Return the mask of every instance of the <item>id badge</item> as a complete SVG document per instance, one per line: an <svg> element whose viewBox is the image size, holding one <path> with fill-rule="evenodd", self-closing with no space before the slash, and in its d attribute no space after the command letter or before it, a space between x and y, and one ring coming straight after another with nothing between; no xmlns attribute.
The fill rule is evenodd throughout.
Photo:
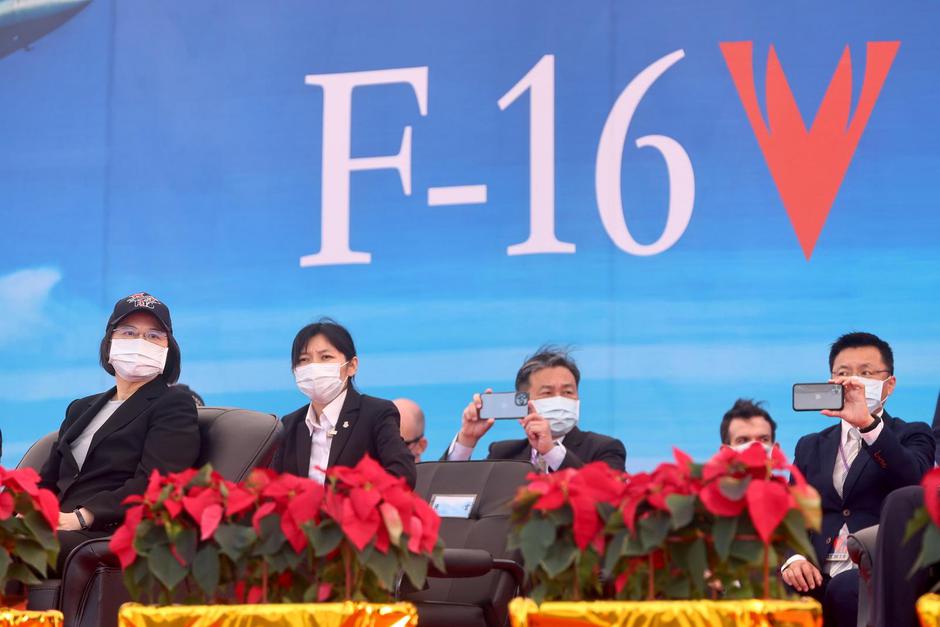
<svg viewBox="0 0 940 627"><path fill-rule="evenodd" d="M826 555L826 562L840 562L847 561L849 557L847 549L847 539L849 532L846 525L844 523L833 543L831 552Z"/></svg>

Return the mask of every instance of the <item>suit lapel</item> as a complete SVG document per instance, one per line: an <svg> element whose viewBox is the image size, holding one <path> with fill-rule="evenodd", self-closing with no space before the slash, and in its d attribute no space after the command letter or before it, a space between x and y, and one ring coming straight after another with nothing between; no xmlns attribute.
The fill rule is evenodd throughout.
<svg viewBox="0 0 940 627"><path fill-rule="evenodd" d="M91 441L86 458L91 455L96 446L109 435L136 419L151 403L151 401L159 397L166 392L167 387L164 381L159 377L144 385L128 398L120 406L96 432Z"/></svg>
<svg viewBox="0 0 940 627"><path fill-rule="evenodd" d="M101 410L108 401L111 400L116 392L116 387L100 395L79 414L78 418L71 423L67 428L65 433L59 440L59 447L63 449L70 449L71 444L87 427L91 421Z"/></svg>
<svg viewBox="0 0 940 627"><path fill-rule="evenodd" d="M865 470L871 460L871 456L866 450L860 450L849 470L844 484L843 493L843 500L847 500L851 492L857 483L861 475ZM885 412L883 412L881 418L884 424L883 429L888 429L888 422L891 417ZM862 449L866 446L861 443Z"/></svg>
<svg viewBox="0 0 940 627"><path fill-rule="evenodd" d="M835 489L833 480L835 465L838 461L839 452L839 446L841 438L841 425L836 425L823 439L821 446L821 458L820 462L822 470L824 474L824 478L821 484L826 487L826 495L838 502L840 501L838 493Z"/></svg>
<svg viewBox="0 0 940 627"><path fill-rule="evenodd" d="M337 464L337 461L343 450L350 439L352 432L357 428L357 421L361 400L361 395L354 389L351 386L347 388L347 394L335 427L337 433L332 439L327 466L332 467ZM349 427L343 426L348 423Z"/></svg>
<svg viewBox="0 0 940 627"><path fill-rule="evenodd" d="M301 413L297 422L294 428L294 440L297 444L296 449L297 475L305 477L309 476L309 472L311 459L312 439L312 435L306 421L307 412L309 411L309 404L306 409Z"/></svg>

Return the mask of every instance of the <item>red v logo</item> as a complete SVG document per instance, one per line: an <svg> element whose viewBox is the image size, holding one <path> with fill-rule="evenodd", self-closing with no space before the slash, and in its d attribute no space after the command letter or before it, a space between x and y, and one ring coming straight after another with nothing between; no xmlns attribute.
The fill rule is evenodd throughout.
<svg viewBox="0 0 940 627"><path fill-rule="evenodd" d="M852 71L848 45L844 51L808 133L773 46L769 52L766 76L766 101L768 125L765 124L756 98L752 59L752 42L722 42L720 47L747 115L807 260L809 260L901 42L868 42L862 91L855 114L849 121L852 89Z"/></svg>

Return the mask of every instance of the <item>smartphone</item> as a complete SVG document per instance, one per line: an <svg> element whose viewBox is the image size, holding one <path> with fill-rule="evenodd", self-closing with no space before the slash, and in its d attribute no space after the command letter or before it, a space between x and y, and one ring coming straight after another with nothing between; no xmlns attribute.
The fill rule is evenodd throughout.
<svg viewBox="0 0 940 627"><path fill-rule="evenodd" d="M844 403L844 391L841 384L827 383L801 383L793 385L792 400L793 411L842 410Z"/></svg>
<svg viewBox="0 0 940 627"><path fill-rule="evenodd" d="M484 419L516 419L525 417L529 413L528 408L529 396L527 392L506 392L502 393L486 393L481 395L482 405L479 416Z"/></svg>

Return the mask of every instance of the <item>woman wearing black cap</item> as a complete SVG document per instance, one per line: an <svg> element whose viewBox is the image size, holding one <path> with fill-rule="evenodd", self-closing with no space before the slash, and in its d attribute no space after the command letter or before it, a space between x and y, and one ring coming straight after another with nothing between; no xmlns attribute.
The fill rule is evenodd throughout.
<svg viewBox="0 0 940 627"><path fill-rule="evenodd" d="M355 466L367 453L392 474L403 478L414 488L416 476L414 458L400 436L400 413L391 401L361 394L353 386L352 380L358 369L359 361L351 335L346 328L330 319L322 319L301 329L295 337L292 348L292 367L297 387L311 401L283 418L285 437L271 464L274 470L324 481L323 469L334 466Z"/></svg>
<svg viewBox="0 0 940 627"><path fill-rule="evenodd" d="M193 466L197 459L200 445L196 408L191 394L167 386L176 381L180 372L180 350L173 336L169 312L165 304L147 293L137 293L118 301L109 320L100 347L100 363L107 372L115 377L115 386L106 392L73 401L69 406L49 457L41 470L41 486L55 492L60 501L59 536L60 541L59 570L72 549L85 540L109 535L123 520L125 509L121 502L128 496L145 492L150 472L155 469L163 473L179 471Z"/></svg>

